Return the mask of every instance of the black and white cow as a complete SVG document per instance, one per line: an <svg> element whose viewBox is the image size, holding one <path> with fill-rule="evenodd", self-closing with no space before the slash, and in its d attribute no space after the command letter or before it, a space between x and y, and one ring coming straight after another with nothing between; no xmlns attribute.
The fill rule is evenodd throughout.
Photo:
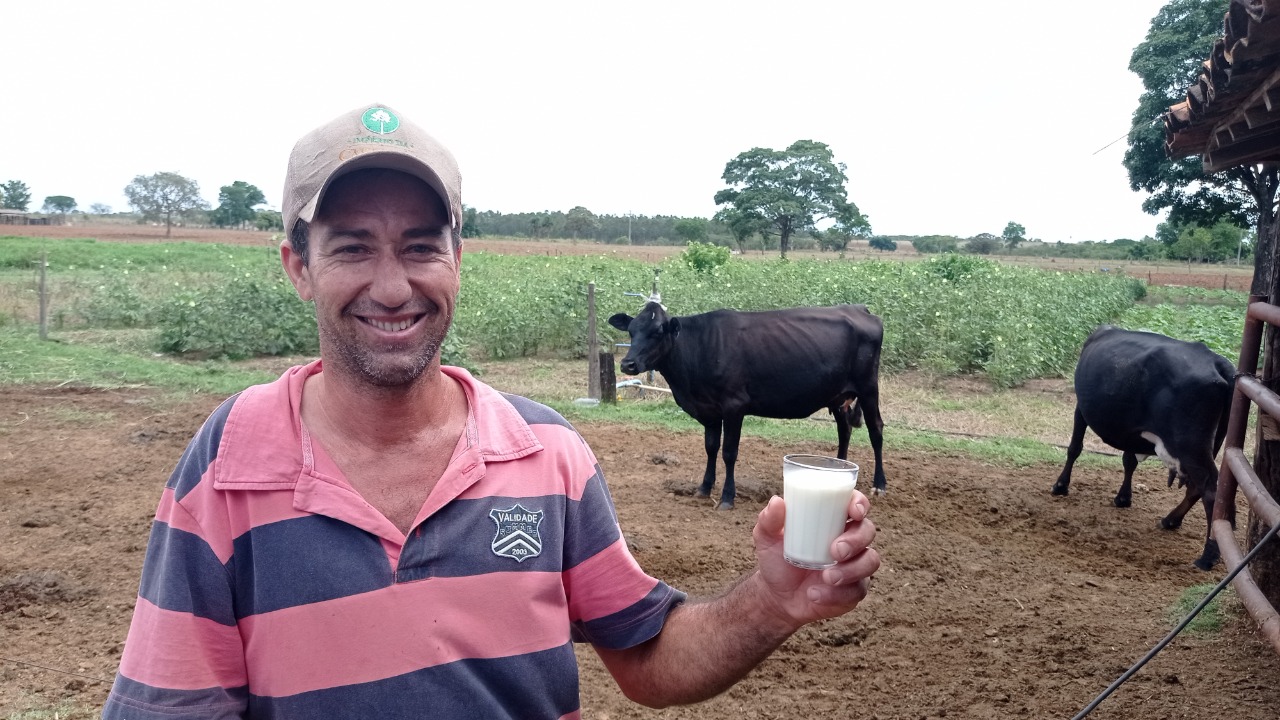
<svg viewBox="0 0 1280 720"><path fill-rule="evenodd" d="M678 406L704 426L707 463L698 496L709 497L715 482L716 461L723 429L726 476L718 509L732 509L735 495L734 471L743 419L748 415L776 418L805 418L825 406L836 419L839 458L846 459L851 430L865 417L875 460L874 491L882 494L887 486L882 464L882 423L879 406L878 374L883 333L882 321L863 305L798 308L757 312L722 310L682 317L670 316L659 302L650 300L634 318L622 312L609 318L610 326L629 332L632 346L620 364L622 372L633 375L656 369L666 381Z"/></svg>
<svg viewBox="0 0 1280 720"><path fill-rule="evenodd" d="M1091 427L1103 442L1123 452L1124 480L1113 502L1118 508L1130 507L1132 475L1139 461L1155 454L1170 468L1169 484L1176 473L1185 488L1185 498L1160 523L1166 529L1177 529L1196 500L1202 500L1208 525L1212 518L1218 471L1215 459L1225 436L1235 377L1234 365L1201 343L1192 343L1149 332L1132 331L1105 325L1094 330L1083 346L1073 381L1077 398L1073 429L1065 467L1052 489L1054 496L1068 494L1072 467L1081 452L1086 427ZM1220 554L1210 532L1196 566L1204 570L1212 569Z"/></svg>

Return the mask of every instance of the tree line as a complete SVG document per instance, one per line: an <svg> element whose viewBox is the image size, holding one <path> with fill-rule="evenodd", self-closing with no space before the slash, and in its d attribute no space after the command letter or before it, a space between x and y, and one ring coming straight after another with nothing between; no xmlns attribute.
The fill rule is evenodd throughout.
<svg viewBox="0 0 1280 720"><path fill-rule="evenodd" d="M151 175L138 175L123 189L129 205L142 221L164 222L168 238L174 224L183 222L227 228L252 228L260 230L282 230L282 219L279 211L258 207L266 204L266 197L258 187L240 180L220 188L218 205L213 208L202 198L198 183L175 172L159 172ZM0 208L28 211L31 201L30 189L23 181L11 180L0 185ZM77 201L71 196L55 195L44 198L42 213L64 217L79 210ZM87 212L97 215L112 214L110 206L95 202Z"/></svg>

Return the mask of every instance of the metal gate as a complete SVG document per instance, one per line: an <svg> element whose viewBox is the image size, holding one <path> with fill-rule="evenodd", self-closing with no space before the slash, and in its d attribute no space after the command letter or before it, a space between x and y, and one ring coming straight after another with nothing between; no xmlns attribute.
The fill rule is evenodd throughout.
<svg viewBox="0 0 1280 720"><path fill-rule="evenodd" d="M1229 572L1241 565L1244 555L1236 540L1228 513L1235 505L1237 488L1242 491L1252 512L1271 528L1280 524L1280 506L1264 487L1243 451L1251 403L1256 403L1261 414L1280 423L1280 395L1270 390L1256 377L1265 324L1270 324L1280 332L1280 307L1268 303L1265 296L1250 296L1237 372L1237 378L1225 442L1225 453L1219 476L1211 530ZM1280 654L1280 615L1259 588L1247 567L1232 580L1233 588L1267 640ZM1260 426L1269 421L1260 415Z"/></svg>

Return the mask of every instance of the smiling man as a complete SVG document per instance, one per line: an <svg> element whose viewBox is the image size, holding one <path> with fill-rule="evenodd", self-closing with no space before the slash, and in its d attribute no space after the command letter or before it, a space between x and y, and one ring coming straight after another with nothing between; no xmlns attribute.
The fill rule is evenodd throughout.
<svg viewBox="0 0 1280 720"><path fill-rule="evenodd" d="M804 624L849 612L864 596L878 563L866 496L855 494L844 533L831 547L840 564L822 571L801 570L782 560L783 502L774 497L761 513L753 533L759 567L714 599L695 601L644 572L628 552L599 464L579 434L558 414L530 400L497 392L460 369L440 365L439 350L450 325L460 284L461 180L451 153L385 105L348 112L300 139L290 157L283 208L290 236L281 246L282 262L300 297L315 304L321 360L291 369L274 383L251 387L222 403L192 440L163 491L144 564L137 605L115 682L103 718L575 718L580 715L574 642L590 642L628 697L652 706L700 701L730 687Z"/></svg>

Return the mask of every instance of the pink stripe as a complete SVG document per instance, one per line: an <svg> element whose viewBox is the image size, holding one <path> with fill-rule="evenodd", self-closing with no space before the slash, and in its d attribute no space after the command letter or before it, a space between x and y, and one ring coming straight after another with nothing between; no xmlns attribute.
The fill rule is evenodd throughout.
<svg viewBox="0 0 1280 720"><path fill-rule="evenodd" d="M195 533L209 541L220 561L227 562L233 552L232 540L255 527L282 520L306 516L307 512L294 509L294 490L258 490L250 492L223 491L214 489L207 476L180 500L181 507L191 514L199 524L199 529L181 528ZM165 498L171 498L172 492L166 489Z"/></svg>
<svg viewBox="0 0 1280 720"><path fill-rule="evenodd" d="M569 641L570 631L559 574L516 572L457 578L439 578L397 585L367 593L247 617L240 622L250 673L250 690L256 695L280 697L308 691L382 679L467 658L496 658L535 652L560 646Z"/></svg>
<svg viewBox="0 0 1280 720"><path fill-rule="evenodd" d="M230 627L186 613L164 610L140 597L137 601L126 645L119 667L120 674L133 680L157 688L191 690L215 687L231 688L246 685L246 676L241 654L241 637L236 627Z"/></svg>
<svg viewBox="0 0 1280 720"><path fill-rule="evenodd" d="M155 520L164 523L172 527L204 538L204 532L197 521L191 515L188 508L180 507L175 499L174 489L166 487L163 491L156 512Z"/></svg>
<svg viewBox="0 0 1280 720"><path fill-rule="evenodd" d="M256 490L248 492L212 491L214 495L210 500L224 507L228 517L225 537L232 538L239 537L253 528L276 522L305 516L310 513L295 508L295 490L291 488L279 490Z"/></svg>
<svg viewBox="0 0 1280 720"><path fill-rule="evenodd" d="M613 544L577 566L564 573L564 583L571 602L570 615L576 620L591 620L600 618L622 610L643 599L657 584L657 580L647 575L630 554L623 539L619 539ZM627 568L625 572L619 570Z"/></svg>
<svg viewBox="0 0 1280 720"><path fill-rule="evenodd" d="M522 494L529 496L565 494L569 500L581 500L586 483L595 475L594 458L573 430L557 425L536 425L536 434L546 449L523 458L518 463L498 461L485 463L486 478L459 494L462 499L473 499L486 497L493 493L508 495L517 487ZM508 475L510 471L516 473L515 481ZM564 452L555 452L561 445Z"/></svg>

